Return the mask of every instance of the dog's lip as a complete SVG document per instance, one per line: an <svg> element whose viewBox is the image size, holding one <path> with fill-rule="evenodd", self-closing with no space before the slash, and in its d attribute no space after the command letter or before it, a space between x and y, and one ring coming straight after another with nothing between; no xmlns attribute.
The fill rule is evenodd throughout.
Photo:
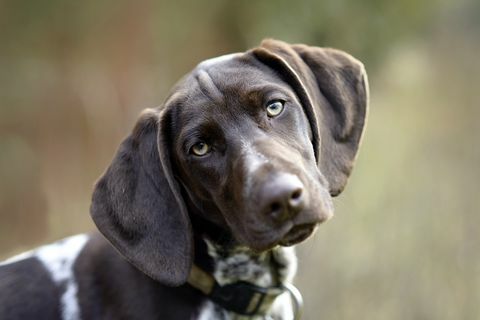
<svg viewBox="0 0 480 320"><path fill-rule="evenodd" d="M314 223L305 223L307 224L302 224L294 226L293 226L279 242L280 245L285 246L291 246L295 244L299 243L307 239L315 230L318 224Z"/></svg>

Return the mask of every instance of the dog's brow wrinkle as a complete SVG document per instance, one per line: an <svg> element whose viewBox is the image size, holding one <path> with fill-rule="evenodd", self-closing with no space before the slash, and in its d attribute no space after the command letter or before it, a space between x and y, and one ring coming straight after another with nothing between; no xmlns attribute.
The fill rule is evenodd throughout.
<svg viewBox="0 0 480 320"><path fill-rule="evenodd" d="M199 70L197 74L196 73L196 78L199 85L200 89L205 95L207 97L211 99L214 103L223 104L225 100L223 95L222 93L215 84L209 74L204 70Z"/></svg>
<svg viewBox="0 0 480 320"><path fill-rule="evenodd" d="M181 100L182 96L183 96L183 92L176 92L174 93L168 97L167 98L164 104L165 105L173 104Z"/></svg>

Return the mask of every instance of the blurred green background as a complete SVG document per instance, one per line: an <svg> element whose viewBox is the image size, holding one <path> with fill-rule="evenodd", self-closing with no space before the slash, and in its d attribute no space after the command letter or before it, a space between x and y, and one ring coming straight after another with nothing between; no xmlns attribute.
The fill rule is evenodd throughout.
<svg viewBox="0 0 480 320"><path fill-rule="evenodd" d="M306 319L480 319L480 169L480 1L470 0L383 1L379 0L285 1L140 1L72 1L68 0L18 1L0 1L0 258L68 235L94 229L88 214L92 185L109 163L121 139L128 134L141 110L161 104L171 86L202 59L255 47L266 36L290 42L336 47L350 52L365 63L370 79L371 101L368 125L358 162L346 191L336 201L336 216L299 250L300 266L297 282L306 300Z"/></svg>

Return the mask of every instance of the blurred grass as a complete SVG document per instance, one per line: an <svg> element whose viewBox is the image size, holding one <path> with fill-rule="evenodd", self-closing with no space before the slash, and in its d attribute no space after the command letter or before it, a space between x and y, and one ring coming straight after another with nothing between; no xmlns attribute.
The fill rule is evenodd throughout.
<svg viewBox="0 0 480 320"><path fill-rule="evenodd" d="M306 319L478 319L480 315L480 217L477 212L479 207L480 115L478 90L480 86L480 3L474 0L380 1L276 1L196 2L110 1L88 1L2 1L0 8L0 258L63 236L93 229L88 213L92 185L108 164L122 137L128 133L141 109L161 104L167 92L176 80L203 59L256 46L263 37L274 37L287 41L342 48L365 62L370 77L371 106L367 130L356 168L344 194L336 200L336 217L319 229L316 236L301 247L298 283L306 299Z"/></svg>

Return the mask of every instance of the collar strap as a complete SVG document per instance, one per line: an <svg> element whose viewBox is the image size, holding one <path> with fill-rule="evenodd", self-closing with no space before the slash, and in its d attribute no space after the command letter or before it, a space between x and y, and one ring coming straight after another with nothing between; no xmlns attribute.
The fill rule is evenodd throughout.
<svg viewBox="0 0 480 320"><path fill-rule="evenodd" d="M295 319L299 319L302 300L300 293L293 285L287 284L284 286L266 288L257 286L247 282L241 281L221 286L214 278L213 276L207 273L194 264L188 277L188 283L205 294L209 299L226 309L241 315L251 316L254 315L265 315L277 297L286 291L289 292L294 302L293 306L295 314Z"/></svg>

